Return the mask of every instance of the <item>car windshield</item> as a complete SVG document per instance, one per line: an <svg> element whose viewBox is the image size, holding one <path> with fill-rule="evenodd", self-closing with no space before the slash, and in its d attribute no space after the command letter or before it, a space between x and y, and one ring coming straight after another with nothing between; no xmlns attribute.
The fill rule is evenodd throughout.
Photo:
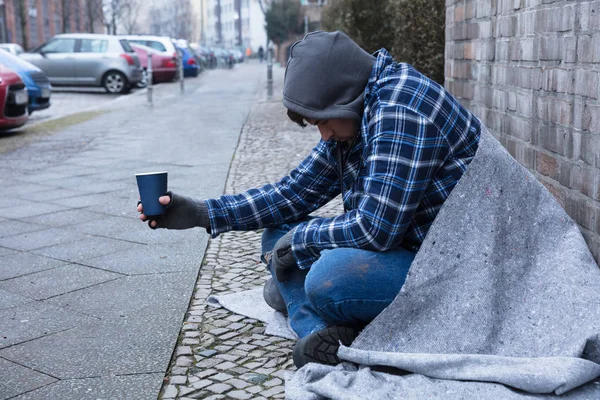
<svg viewBox="0 0 600 400"><path fill-rule="evenodd" d="M119 41L124 51L128 53L134 53L134 51L129 42L127 39L120 39Z"/></svg>

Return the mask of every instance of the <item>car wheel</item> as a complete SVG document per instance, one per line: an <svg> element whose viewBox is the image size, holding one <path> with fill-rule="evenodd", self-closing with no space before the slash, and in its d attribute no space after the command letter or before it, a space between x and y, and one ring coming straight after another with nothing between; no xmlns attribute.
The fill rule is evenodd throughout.
<svg viewBox="0 0 600 400"><path fill-rule="evenodd" d="M120 72L116 71L110 71L103 77L103 85L105 89L108 93L117 94L121 94L129 92L129 84L124 74Z"/></svg>
<svg viewBox="0 0 600 400"><path fill-rule="evenodd" d="M148 74L147 69L143 69L142 73L142 77L141 81L138 82L137 85L138 88L144 88L147 86L148 82Z"/></svg>

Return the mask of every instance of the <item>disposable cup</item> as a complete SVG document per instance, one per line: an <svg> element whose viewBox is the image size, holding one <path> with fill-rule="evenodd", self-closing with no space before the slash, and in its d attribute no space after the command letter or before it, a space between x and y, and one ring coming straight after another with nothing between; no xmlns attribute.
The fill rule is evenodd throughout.
<svg viewBox="0 0 600 400"><path fill-rule="evenodd" d="M136 174L136 178L144 214L149 217L163 215L166 211L166 207L159 203L159 198L167 193L167 171L163 171L161 172L152 172Z"/></svg>

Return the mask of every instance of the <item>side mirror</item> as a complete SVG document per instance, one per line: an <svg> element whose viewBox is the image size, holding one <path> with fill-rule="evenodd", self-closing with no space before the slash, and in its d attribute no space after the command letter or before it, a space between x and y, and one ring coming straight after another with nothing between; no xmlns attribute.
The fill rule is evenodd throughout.
<svg viewBox="0 0 600 400"><path fill-rule="evenodd" d="M40 50L39 53L42 57L46 58L46 53L42 50Z"/></svg>

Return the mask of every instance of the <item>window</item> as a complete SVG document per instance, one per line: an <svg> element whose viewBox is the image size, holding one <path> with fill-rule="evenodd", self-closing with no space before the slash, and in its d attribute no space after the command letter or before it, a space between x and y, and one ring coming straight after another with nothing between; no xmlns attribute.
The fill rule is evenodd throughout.
<svg viewBox="0 0 600 400"><path fill-rule="evenodd" d="M42 47L41 50L45 53L70 53L74 52L75 45L76 39L55 39L50 42Z"/></svg>
<svg viewBox="0 0 600 400"><path fill-rule="evenodd" d="M157 41L149 41L145 43L148 46L152 48L162 52L166 52L167 50L165 46L161 43ZM142 44L144 44L143 42Z"/></svg>
<svg viewBox="0 0 600 400"><path fill-rule="evenodd" d="M124 51L128 53L133 53L135 52L131 46L129 41L125 39L124 39L119 40L119 41Z"/></svg>
<svg viewBox="0 0 600 400"><path fill-rule="evenodd" d="M103 53L107 51L108 45L108 40L92 39L82 39L80 48L79 52L92 53Z"/></svg>

